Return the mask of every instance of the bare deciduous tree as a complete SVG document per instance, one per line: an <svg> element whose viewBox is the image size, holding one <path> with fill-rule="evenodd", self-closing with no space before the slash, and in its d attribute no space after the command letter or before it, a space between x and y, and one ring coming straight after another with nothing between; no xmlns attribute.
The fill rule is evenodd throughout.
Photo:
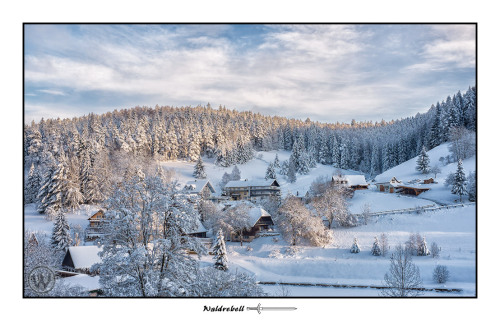
<svg viewBox="0 0 500 321"><path fill-rule="evenodd" d="M382 290L382 296L391 297L414 297L420 295L422 284L418 267L412 262L412 257L409 251L401 245L398 245L391 257L390 262L390 268L384 277L384 285L387 287Z"/></svg>

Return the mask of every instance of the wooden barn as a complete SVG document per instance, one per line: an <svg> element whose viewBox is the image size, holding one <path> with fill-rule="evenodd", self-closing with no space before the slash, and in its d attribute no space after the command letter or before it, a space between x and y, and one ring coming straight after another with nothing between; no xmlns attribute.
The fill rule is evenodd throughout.
<svg viewBox="0 0 500 321"><path fill-rule="evenodd" d="M433 184L435 183L434 178L428 178L430 179L425 179L424 182L424 184Z"/></svg>
<svg viewBox="0 0 500 321"><path fill-rule="evenodd" d="M417 186L413 186L407 185L409 186L402 185L398 188L400 188L400 193L403 194L409 195L413 195L417 196L424 192L425 192L431 189L429 188Z"/></svg>

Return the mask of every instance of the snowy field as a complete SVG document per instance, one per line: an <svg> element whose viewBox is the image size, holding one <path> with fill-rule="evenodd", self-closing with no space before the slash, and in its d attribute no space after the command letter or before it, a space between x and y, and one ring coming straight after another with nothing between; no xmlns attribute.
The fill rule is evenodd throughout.
<svg viewBox="0 0 500 321"><path fill-rule="evenodd" d="M415 214L395 214L370 217L368 224L355 227L334 229L334 242L324 248L300 246L298 253L291 254L287 251L289 247L281 237L261 237L241 247L239 243L227 242L228 256L231 270L244 271L252 274L261 282L317 283L328 284L371 286L380 286L389 267L389 255L377 257L370 255L374 237L386 233L391 248L408 240L410 234L417 233L425 237L429 247L435 241L441 249L440 258L422 257L413 257L414 262L419 268L424 288L461 288L461 293L446 293L424 292L424 296L476 296L476 205ZM372 184L368 190L356 191L353 198L349 200L349 210L353 213L361 213L366 203L372 212L410 208L424 206L456 203L457 199L443 183L448 174L456 171L456 163L445 165L440 164L442 172L436 176L437 184L430 185L431 190L416 197L378 192ZM346 296L379 296L380 290L373 289L320 287L316 286L286 286L287 295L296 297L315 296L339 297ZM283 197L290 193L302 196L307 192L311 183L319 176L330 176L338 170L330 166L318 164L308 175L297 175L296 183L287 183L283 176L278 175L277 179L280 184ZM274 160L276 153L281 161L288 159L291 153L283 151L258 153L262 156L242 165L238 165L242 179L263 179L268 164ZM422 175L415 171L416 160L412 159L395 167L376 177L376 181L388 180L394 176L405 182L412 180L430 178L432 174ZM53 224L37 212L34 204L25 205L24 221L26 230L43 232L50 236ZM194 163L177 161L161 163L164 168L174 170L181 187L188 181L193 179ZM80 226L83 230L88 224L88 217L98 210L98 206L82 206L80 210L67 214L69 224ZM213 159L204 159L207 175L219 195L220 191L219 183L225 171L230 173L233 167L224 168L216 166ZM447 266L450 272L450 280L444 285L436 284L432 278L433 270L437 264ZM439 158L449 154L447 143L428 151L431 166L439 163ZM477 160L473 157L463 161L466 174L475 170ZM261 285L268 294L280 296L281 287L273 285ZM352 254L349 250L356 236L362 253ZM200 264L214 264L211 256L203 256ZM352 171L342 171L346 174L359 174Z"/></svg>
<svg viewBox="0 0 500 321"><path fill-rule="evenodd" d="M450 272L450 280L445 287L463 289L462 293L447 293L425 292L424 295L437 296L475 296L475 255L475 205L463 208L443 210L421 214L398 214L379 217L365 226L334 230L334 243L324 248L300 247L300 252L294 255L287 254L288 245L282 240L276 243L269 237L263 237L241 247L239 243L226 242L231 269L251 272L260 281L276 282L378 286L382 285L384 274L389 270L389 254L385 257L376 257L369 254L375 236L385 233L388 237L390 247L394 248L397 244L405 242L411 233L418 233L426 238L429 245L435 241L441 248L440 258L422 257L413 257L413 261L419 268L424 287L429 288L443 288L432 280L433 269L437 264L447 266ZM317 287L290 286L292 296L321 296L323 292L333 296L351 295L356 296L378 296L380 291L372 289L345 289ZM356 237L361 250L360 254L353 254L349 251L354 238ZM277 290L275 286L265 286L272 293ZM211 257L204 257L202 261L211 262ZM247 251L247 246L252 247L251 251Z"/></svg>

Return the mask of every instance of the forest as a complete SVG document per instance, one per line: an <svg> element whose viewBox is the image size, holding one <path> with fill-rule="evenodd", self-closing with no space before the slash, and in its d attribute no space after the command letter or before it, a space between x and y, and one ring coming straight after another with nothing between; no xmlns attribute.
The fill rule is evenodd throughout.
<svg viewBox="0 0 500 321"><path fill-rule="evenodd" d="M427 112L403 119L359 122L353 119L350 123L324 123L273 116L268 116L248 111L236 111L220 106L216 109L210 106L182 107L156 106L115 110L101 115L91 114L70 119L44 119L24 126L24 158L25 180L24 199L26 203L38 203L39 212L47 214L56 213L62 208L75 209L81 204L94 204L102 202L112 194L112 186L122 179L132 163L154 163L158 161L181 160L195 162L201 157L214 158L217 165L224 167L245 163L253 158L258 151L291 150L296 174L305 174L317 163L331 165L336 168L356 170L370 178L418 155L424 147L428 150L443 143L465 135L476 136L476 87L470 87L464 94L458 92L442 101L432 105Z"/></svg>

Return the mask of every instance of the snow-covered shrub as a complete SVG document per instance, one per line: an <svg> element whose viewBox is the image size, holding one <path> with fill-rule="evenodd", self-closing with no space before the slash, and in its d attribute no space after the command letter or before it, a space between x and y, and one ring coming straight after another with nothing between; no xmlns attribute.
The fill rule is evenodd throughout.
<svg viewBox="0 0 500 321"><path fill-rule="evenodd" d="M446 283L449 279L450 274L449 271L446 266L438 265L437 265L434 270L433 273L433 280L438 283Z"/></svg>
<svg viewBox="0 0 500 321"><path fill-rule="evenodd" d="M421 236L417 233L411 233L408 240L405 244L405 249L412 255L417 255L418 249L421 242Z"/></svg>
<svg viewBox="0 0 500 321"><path fill-rule="evenodd" d="M384 277L384 285L387 287L382 290L382 295L388 297L414 297L419 295L422 282L420 276L419 268L412 262L411 253L401 245L397 245L390 259L390 268Z"/></svg>
<svg viewBox="0 0 500 321"><path fill-rule="evenodd" d="M294 257L301 252L303 252L298 247L294 246L289 246L285 251L285 253L287 256Z"/></svg>
<svg viewBox="0 0 500 321"><path fill-rule="evenodd" d="M273 237L272 240L274 243L278 243L279 242L279 238L275 237Z"/></svg>
<svg viewBox="0 0 500 321"><path fill-rule="evenodd" d="M251 246L247 246L246 251L249 252L253 251L253 248Z"/></svg>
<svg viewBox="0 0 500 321"><path fill-rule="evenodd" d="M354 241L350 251L352 253L359 253L360 251L360 249L357 242L357 238L354 238Z"/></svg>
<svg viewBox="0 0 500 321"><path fill-rule="evenodd" d="M280 252L280 249L275 249L271 251L268 256L270 258L281 258L283 257Z"/></svg>

